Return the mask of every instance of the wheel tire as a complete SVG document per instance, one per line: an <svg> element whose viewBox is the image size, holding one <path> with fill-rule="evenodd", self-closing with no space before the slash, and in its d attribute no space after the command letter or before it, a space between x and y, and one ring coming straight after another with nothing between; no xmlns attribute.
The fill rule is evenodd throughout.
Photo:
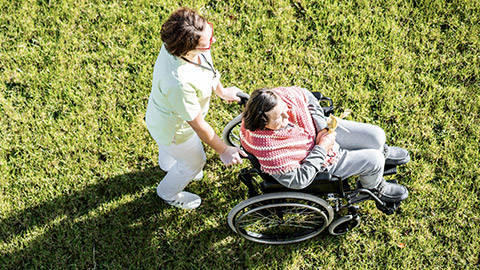
<svg viewBox="0 0 480 270"><path fill-rule="evenodd" d="M333 235L341 235L345 234L349 231L359 226L361 221L360 217L358 216L357 215L355 219L352 215L347 215L342 217L341 217L336 220L330 224L329 229L329 233Z"/></svg>
<svg viewBox="0 0 480 270"><path fill-rule="evenodd" d="M241 114L236 117L227 124L223 131L222 136L222 137L224 141L227 145L236 147L240 147L240 125L242 120L243 114L242 112Z"/></svg>
<svg viewBox="0 0 480 270"><path fill-rule="evenodd" d="M256 196L248 199L240 203L231 210L228 216L228 223L231 229L245 238L255 242L269 244L288 244L303 241L317 235L325 229L330 223L333 218L334 214L332 207L324 200L320 198L309 194L296 192L277 192Z"/></svg>

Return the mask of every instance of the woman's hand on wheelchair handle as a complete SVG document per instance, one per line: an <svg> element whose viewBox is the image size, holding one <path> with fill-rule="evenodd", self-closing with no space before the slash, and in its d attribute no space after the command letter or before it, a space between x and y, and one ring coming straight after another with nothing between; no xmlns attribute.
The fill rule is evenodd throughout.
<svg viewBox="0 0 480 270"><path fill-rule="evenodd" d="M239 88L235 87L227 87L225 88L224 89L224 95L222 98L228 103L236 102L240 102L241 100L241 99L238 95L237 97L237 93L242 92Z"/></svg>
<svg viewBox="0 0 480 270"><path fill-rule="evenodd" d="M325 149L327 152L333 148L335 143L336 132L329 133L327 129L324 129L317 133L316 140L316 144Z"/></svg>
<svg viewBox="0 0 480 270"><path fill-rule="evenodd" d="M236 147L227 146L225 150L220 154L220 158L223 163L227 166L237 164L242 164L243 162L242 158L239 156L241 155L245 157L248 155L242 150Z"/></svg>

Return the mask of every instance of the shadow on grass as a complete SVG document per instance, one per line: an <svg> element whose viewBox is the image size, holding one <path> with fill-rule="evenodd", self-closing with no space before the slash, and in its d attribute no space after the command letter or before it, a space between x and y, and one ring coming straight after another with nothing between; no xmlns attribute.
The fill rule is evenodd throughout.
<svg viewBox="0 0 480 270"><path fill-rule="evenodd" d="M0 269L31 268L67 268L123 267L148 268L159 266L168 261L168 250L174 251L178 248L185 252L194 252L197 235L202 233L202 240L215 239L208 234L215 234L216 228L190 233L186 239L180 235L180 226L191 228L200 220L216 214L215 212L195 211L188 212L167 206L156 195L155 186L164 174L158 168L149 168L144 171L136 172L100 180L98 184L87 186L82 190L63 195L11 215L0 220L0 237L3 249L0 259ZM175 243L168 241L171 228L180 219L181 223L177 229L179 242ZM203 243L208 246L213 243Z"/></svg>
<svg viewBox="0 0 480 270"><path fill-rule="evenodd" d="M253 243L239 237L229 229L225 219L229 209L222 200L208 199L196 211L186 211L170 207L162 202L157 196L155 190L158 180L163 177L163 172L155 167L144 170L101 180L96 184L87 186L82 190L60 196L0 220L0 237L3 250L0 259L0 269L33 268L61 269L68 268L116 268L155 269L159 268L180 269L223 269L243 267L265 266L265 259L280 260L286 259L292 251L313 244L313 242L296 245L278 246L270 246ZM323 235L328 244L338 245L338 241ZM191 183L193 189L197 186L203 183ZM256 259L251 256L255 254L262 254ZM204 197L212 194L199 194Z"/></svg>

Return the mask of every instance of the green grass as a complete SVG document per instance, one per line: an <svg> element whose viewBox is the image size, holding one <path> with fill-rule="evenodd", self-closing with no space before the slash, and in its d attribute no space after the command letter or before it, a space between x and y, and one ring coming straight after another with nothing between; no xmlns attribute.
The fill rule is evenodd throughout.
<svg viewBox="0 0 480 270"><path fill-rule="evenodd" d="M378 124L388 133L388 144L409 148L413 161L401 168L396 178L410 189L410 196L396 215L387 216L377 210L373 202L361 204L362 226L344 236L334 237L326 233L302 243L282 246L270 246L252 243L237 236L227 227L226 216L232 207L246 198L246 188L236 179L241 166L225 168L212 150L208 148L204 179L190 184L186 189L201 195L204 204L193 212L168 207L156 196L155 187L163 176L156 163L157 149L143 122L154 63L161 44L159 35L161 24L179 5L168 1L12 1L0 0L0 269L54 269L58 268L101 269L137 268L144 269L238 269L386 268L391 269L480 268L480 146L480 1L470 1L317 1L309 0L181 1L182 5L197 9L214 24L216 40L212 52L224 86L237 86L247 92L263 87L299 85L314 91L320 91L334 99L337 110L353 109L352 120ZM208 120L219 134L228 121L240 112L241 108L214 98Z"/></svg>

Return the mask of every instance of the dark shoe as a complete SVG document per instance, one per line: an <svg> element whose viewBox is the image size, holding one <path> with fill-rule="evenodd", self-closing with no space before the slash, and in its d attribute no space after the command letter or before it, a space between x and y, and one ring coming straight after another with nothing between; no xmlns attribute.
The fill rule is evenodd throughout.
<svg viewBox="0 0 480 270"><path fill-rule="evenodd" d="M410 161L410 157L408 151L405 149L398 147L385 145L385 153L386 158L385 163L387 165L400 165L408 163Z"/></svg>
<svg viewBox="0 0 480 270"><path fill-rule="evenodd" d="M383 181L375 188L371 190L374 194L378 196L381 201L388 203L396 203L400 202L404 200L408 197L408 190L403 185L387 182L385 180L381 180Z"/></svg>

